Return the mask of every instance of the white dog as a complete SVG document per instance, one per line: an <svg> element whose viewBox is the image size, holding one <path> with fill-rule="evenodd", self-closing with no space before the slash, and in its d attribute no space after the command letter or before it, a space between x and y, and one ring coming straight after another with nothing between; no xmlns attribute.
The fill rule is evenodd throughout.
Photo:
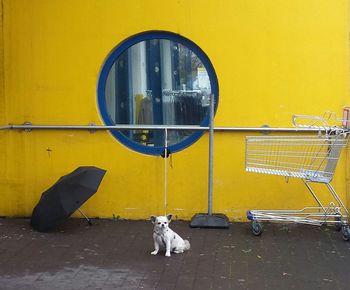
<svg viewBox="0 0 350 290"><path fill-rule="evenodd" d="M154 246L155 250L151 254L156 256L161 246L165 247L166 251L165 256L169 257L171 252L178 253L182 253L186 250L190 250L190 245L189 241L182 239L179 235L169 228L169 224L173 215L170 214L166 216L151 216L151 220L154 225L153 237L154 241Z"/></svg>

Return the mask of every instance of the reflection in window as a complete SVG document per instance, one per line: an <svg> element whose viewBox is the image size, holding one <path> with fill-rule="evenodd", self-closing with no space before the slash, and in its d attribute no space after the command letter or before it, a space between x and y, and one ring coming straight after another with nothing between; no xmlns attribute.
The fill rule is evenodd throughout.
<svg viewBox="0 0 350 290"><path fill-rule="evenodd" d="M200 125L204 118L208 114L209 102L209 97L211 93L211 86L207 71L201 61L195 53L182 44L165 39L152 39L137 43L120 54L109 71L105 87L105 96L108 116L116 124L174 125ZM131 130L122 132L126 137L138 143L148 146L164 146L164 132L160 130ZM177 131L169 130L168 135L168 145L175 144L183 140L193 133L187 130Z"/></svg>

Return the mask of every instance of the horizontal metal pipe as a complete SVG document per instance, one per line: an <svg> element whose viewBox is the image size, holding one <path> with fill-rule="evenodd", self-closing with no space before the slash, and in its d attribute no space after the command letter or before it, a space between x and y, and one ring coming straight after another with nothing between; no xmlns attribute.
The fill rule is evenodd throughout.
<svg viewBox="0 0 350 290"><path fill-rule="evenodd" d="M38 125L24 124L20 125L16 124L8 124L10 125L0 126L0 130L24 130L28 131L33 130L86 130L90 131L103 130L166 130L177 130L208 131L210 127L206 126L201 126L185 125L180 126L172 125L115 125L111 126L105 125ZM287 128L265 127L214 127L214 131L229 132L315 132L324 131L328 128L317 127L311 128Z"/></svg>
<svg viewBox="0 0 350 290"><path fill-rule="evenodd" d="M215 132L216 131L228 131L228 132L232 131L236 131L249 132L247 131L256 132L313 132L326 131L326 128L296 128L270 127L214 127Z"/></svg>
<svg viewBox="0 0 350 290"><path fill-rule="evenodd" d="M203 130L208 129L208 127L192 126L186 126L150 125L98 125L33 125L26 124L22 125L10 125L9 129L22 130L40 129L47 130L89 130L93 131L98 130L166 130L164 129L173 130Z"/></svg>
<svg viewBox="0 0 350 290"><path fill-rule="evenodd" d="M8 125L4 125L6 126L0 126L0 130L3 130L10 129L10 126Z"/></svg>

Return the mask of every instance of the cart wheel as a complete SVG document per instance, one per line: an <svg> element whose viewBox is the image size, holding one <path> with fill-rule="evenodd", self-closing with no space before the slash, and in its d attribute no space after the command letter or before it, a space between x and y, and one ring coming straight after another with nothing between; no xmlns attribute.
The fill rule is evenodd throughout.
<svg viewBox="0 0 350 290"><path fill-rule="evenodd" d="M262 224L255 221L253 221L252 224L252 232L254 236L259 236L261 235L263 231L263 227Z"/></svg>
<svg viewBox="0 0 350 290"><path fill-rule="evenodd" d="M335 217L335 222L336 220L335 225L335 230L337 231L341 231L342 229L342 222L340 217Z"/></svg>
<svg viewBox="0 0 350 290"><path fill-rule="evenodd" d="M349 241L350 237L350 230L349 226L343 226L342 229L342 236L344 241Z"/></svg>

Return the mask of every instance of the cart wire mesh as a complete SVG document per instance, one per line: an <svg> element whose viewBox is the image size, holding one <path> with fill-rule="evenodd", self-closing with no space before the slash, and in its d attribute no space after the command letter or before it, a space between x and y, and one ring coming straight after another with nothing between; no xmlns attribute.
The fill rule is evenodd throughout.
<svg viewBox="0 0 350 290"><path fill-rule="evenodd" d="M346 134L340 134L331 135L326 134L315 136L246 136L246 148L245 163L246 171L267 174L271 174L283 176L300 178L316 182L328 183L332 180L337 163L342 149L347 143Z"/></svg>

